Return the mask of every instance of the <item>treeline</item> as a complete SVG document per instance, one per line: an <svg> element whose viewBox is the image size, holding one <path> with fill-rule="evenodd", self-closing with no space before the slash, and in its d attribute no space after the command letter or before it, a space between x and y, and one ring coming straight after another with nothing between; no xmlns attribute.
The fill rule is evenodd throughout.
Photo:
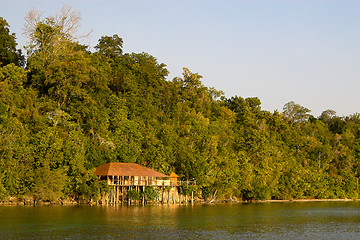
<svg viewBox="0 0 360 240"><path fill-rule="evenodd" d="M282 113L261 110L261 101L257 98L233 97L227 100L221 92L203 85L200 75L184 68L183 76L167 81L168 72L165 64L157 62L156 58L146 53L123 53L122 48L123 40L117 35L101 37L93 52L87 46L81 45L75 36L77 13L69 9L56 17L41 18L32 11L27 17L27 32L29 36L26 59L17 48L15 35L11 34L6 20L0 19L0 199L10 196L32 196L37 200L53 201L60 198L68 198L88 200L98 198L101 186L93 173L95 167L108 162L135 162L167 174L174 171L184 180L197 179L198 192L209 198L233 196L244 199L358 198L359 190L360 116L356 114L346 117L340 117L330 110L325 111L317 118L309 114L309 110L293 102L287 103Z"/></svg>

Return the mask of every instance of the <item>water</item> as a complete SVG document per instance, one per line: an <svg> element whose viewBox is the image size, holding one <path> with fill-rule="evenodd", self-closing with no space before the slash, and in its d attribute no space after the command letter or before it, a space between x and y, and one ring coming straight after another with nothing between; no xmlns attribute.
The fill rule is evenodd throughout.
<svg viewBox="0 0 360 240"><path fill-rule="evenodd" d="M352 202L299 202L203 205L131 206L127 207L115 206L48 206L38 207L16 206L0 206L0 239L255 239L360 239L360 202L356 201Z"/></svg>

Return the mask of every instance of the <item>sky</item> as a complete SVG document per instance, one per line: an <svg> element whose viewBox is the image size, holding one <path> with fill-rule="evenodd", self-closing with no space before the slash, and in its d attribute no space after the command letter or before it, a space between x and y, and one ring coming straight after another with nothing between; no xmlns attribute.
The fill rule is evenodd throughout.
<svg viewBox="0 0 360 240"><path fill-rule="evenodd" d="M202 82L206 86L222 90L227 98L234 96L246 97L258 97L262 102L261 106L263 110L282 112L283 106L291 101L311 110L311 114L317 118L326 109L335 110L338 116L347 116L360 112L360 0L225 0L219 1L191 0L80 0L68 1L46 0L0 0L0 15L9 23L11 32L15 33L20 47L25 45L27 40L23 34L24 18L29 10L36 9L42 12L44 17L55 15L65 5L70 6L81 13L81 27L78 34L85 34L91 31L91 37L85 40L90 47L95 46L101 36L118 34L124 40L123 47L124 52L146 52L157 58L159 63L165 63L170 73L168 80L182 76L183 67L187 67L193 72L203 76Z"/></svg>

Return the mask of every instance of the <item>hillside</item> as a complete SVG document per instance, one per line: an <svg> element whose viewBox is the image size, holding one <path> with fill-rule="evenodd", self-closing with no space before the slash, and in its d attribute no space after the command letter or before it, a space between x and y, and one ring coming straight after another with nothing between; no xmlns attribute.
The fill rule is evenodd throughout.
<svg viewBox="0 0 360 240"><path fill-rule="evenodd" d="M33 22L32 28L28 26L30 41L26 59L16 47L16 40L5 19L0 18L0 32L2 41L0 45L0 197L29 195L45 201L53 201L59 198L98 199L101 186L93 173L95 167L108 162L134 162L167 174L175 172L183 179L196 179L203 197L235 197L247 199L359 198L360 115L356 113L346 117L338 117L333 110L325 110L320 117L310 116L310 110L293 102L286 103L282 113L264 111L258 98L244 98L237 96L226 99L221 91L204 86L200 75L184 67L183 76L168 81L166 65L147 53L123 53L122 48L123 41L118 35L104 36L99 40L94 52L89 51L89 46L81 45L65 21L51 17ZM71 12L64 19L70 20Z"/></svg>

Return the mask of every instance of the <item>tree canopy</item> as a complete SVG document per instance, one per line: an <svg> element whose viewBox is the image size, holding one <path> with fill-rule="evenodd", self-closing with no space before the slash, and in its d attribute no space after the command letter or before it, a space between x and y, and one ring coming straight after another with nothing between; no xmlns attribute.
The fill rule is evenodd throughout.
<svg viewBox="0 0 360 240"><path fill-rule="evenodd" d="M16 49L17 44L15 34L10 34L9 25L6 20L1 17L0 18L0 40L1 38L0 45L0 67L6 66L7 65L11 63L13 63L18 66L24 66L24 57L21 52L21 50Z"/></svg>
<svg viewBox="0 0 360 240"><path fill-rule="evenodd" d="M327 110L318 118L310 115L310 110L294 102L286 103L282 113L261 110L261 99L235 96L228 99L219 91L203 84L201 75L184 68L182 76L167 81L168 72L165 65L147 53L123 53L123 40L117 35L101 37L93 52L78 42L75 31L80 15L70 9L63 9L59 16L44 18L33 12L27 16L27 30L30 40L26 68L21 54L17 47L15 35L10 33L9 26L5 20L0 18L0 59L0 199L10 195L15 196L31 195L36 199L51 201L62 198L98 199L100 185L93 173L95 167L108 162L135 162L167 174L175 172L183 179L197 179L199 193L208 198L223 197L237 197L245 200L260 199L328 198L355 198L359 197L360 117L358 113L345 117L338 117L333 110Z"/></svg>

